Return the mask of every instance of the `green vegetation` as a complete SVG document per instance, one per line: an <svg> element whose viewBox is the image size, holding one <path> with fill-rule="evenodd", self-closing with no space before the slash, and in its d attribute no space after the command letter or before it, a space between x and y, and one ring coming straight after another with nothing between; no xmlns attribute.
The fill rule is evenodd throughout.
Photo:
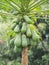
<svg viewBox="0 0 49 65"><path fill-rule="evenodd" d="M0 65L49 65L49 4L48 6L49 2L49 1L45 0L41 1L43 0L1 0L0 3Z"/></svg>

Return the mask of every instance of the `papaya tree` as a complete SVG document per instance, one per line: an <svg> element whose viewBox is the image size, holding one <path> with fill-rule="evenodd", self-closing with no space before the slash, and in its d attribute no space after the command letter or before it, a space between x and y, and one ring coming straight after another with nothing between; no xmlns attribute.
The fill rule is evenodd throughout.
<svg viewBox="0 0 49 65"><path fill-rule="evenodd" d="M41 40L40 34L38 30L34 24L36 22L36 20L39 17L39 15L42 15L40 14L38 15L39 12L40 10L40 13L41 13L41 8L37 8L38 6L46 2L46 0L43 1L42 0L38 0L36 1L36 0L4 0L4 1L2 0L3 2L2 3L0 2L1 4L4 4L1 6L1 10L2 10L2 7L6 12L0 13L2 15L4 14L5 15L6 14L6 15L9 15L14 17L14 19L11 26L10 27L15 34L14 36L10 36L10 41L9 41L10 46L12 44L13 45L13 48L16 53L17 49L19 48L20 49L22 50L22 65L28 65L28 50L30 46L33 46L33 44L38 43ZM7 13L7 12L10 12L10 13ZM11 35L14 35L11 33ZM7 5L7 4L9 4ZM3 6L3 5L5 5ZM6 6L8 6L6 7ZM9 7L7 8L7 7ZM5 6L5 7L4 7Z"/></svg>

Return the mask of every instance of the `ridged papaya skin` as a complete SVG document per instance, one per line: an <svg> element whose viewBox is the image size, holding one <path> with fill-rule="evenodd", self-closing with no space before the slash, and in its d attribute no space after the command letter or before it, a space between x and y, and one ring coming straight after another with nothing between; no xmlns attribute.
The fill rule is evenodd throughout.
<svg viewBox="0 0 49 65"><path fill-rule="evenodd" d="M14 43L17 47L20 47L21 45L21 34L17 34L15 38Z"/></svg>
<svg viewBox="0 0 49 65"><path fill-rule="evenodd" d="M33 24L33 21L26 15L24 15L24 20L25 18L26 23L31 24Z"/></svg>
<svg viewBox="0 0 49 65"><path fill-rule="evenodd" d="M35 30L34 32L33 30L32 35L32 39L35 41L39 41L40 37Z"/></svg>
<svg viewBox="0 0 49 65"><path fill-rule="evenodd" d="M16 18L11 22L18 24L19 24L19 20L20 19Z"/></svg>
<svg viewBox="0 0 49 65"><path fill-rule="evenodd" d="M19 31L20 33L19 25L16 25L15 29L14 27L14 32L18 33Z"/></svg>
<svg viewBox="0 0 49 65"><path fill-rule="evenodd" d="M16 25L16 23L13 23L11 26L11 28L13 31Z"/></svg>
<svg viewBox="0 0 49 65"><path fill-rule="evenodd" d="M29 27L27 25L27 29L26 33L27 37L31 37L32 35L32 33Z"/></svg>
<svg viewBox="0 0 49 65"><path fill-rule="evenodd" d="M27 47L28 46L27 41L26 35L24 33L22 36L22 47Z"/></svg>
<svg viewBox="0 0 49 65"><path fill-rule="evenodd" d="M22 33L25 33L27 29L26 24L27 23L23 22L21 30Z"/></svg>
<svg viewBox="0 0 49 65"><path fill-rule="evenodd" d="M14 51L15 53L20 52L22 51L21 47L17 47L15 44L14 49Z"/></svg>

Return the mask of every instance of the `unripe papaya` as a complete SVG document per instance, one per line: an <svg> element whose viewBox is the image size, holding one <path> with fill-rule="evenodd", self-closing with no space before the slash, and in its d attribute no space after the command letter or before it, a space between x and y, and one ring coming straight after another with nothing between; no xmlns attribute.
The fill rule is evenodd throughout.
<svg viewBox="0 0 49 65"><path fill-rule="evenodd" d="M27 39L25 35L23 33L22 38L22 47L27 47L28 43L27 45Z"/></svg>
<svg viewBox="0 0 49 65"><path fill-rule="evenodd" d="M22 24L22 22L19 22L19 26L21 30Z"/></svg>
<svg viewBox="0 0 49 65"><path fill-rule="evenodd" d="M32 39L36 41L37 41L41 38L40 37L35 30L34 32L33 30L32 35Z"/></svg>
<svg viewBox="0 0 49 65"><path fill-rule="evenodd" d="M29 24L33 24L33 22L26 14L24 17L25 21Z"/></svg>
<svg viewBox="0 0 49 65"><path fill-rule="evenodd" d="M15 44L14 48L14 52L16 52L14 53L21 52L21 48L20 47L18 48Z"/></svg>
<svg viewBox="0 0 49 65"><path fill-rule="evenodd" d="M31 30L35 30L36 29L35 25L31 24L28 25Z"/></svg>
<svg viewBox="0 0 49 65"><path fill-rule="evenodd" d="M11 22L13 22L17 24L19 23L19 19L17 18L16 18Z"/></svg>
<svg viewBox="0 0 49 65"><path fill-rule="evenodd" d="M27 37L31 37L32 35L32 33L29 27L27 27L27 32L26 33Z"/></svg>
<svg viewBox="0 0 49 65"><path fill-rule="evenodd" d="M21 45L21 34L19 34L21 33L17 34L15 40L14 39L14 44L18 47L22 46Z"/></svg>
<svg viewBox="0 0 49 65"><path fill-rule="evenodd" d="M36 47L37 42L36 44L36 40L35 42L31 37L30 41L30 45L34 47L35 45Z"/></svg>
<svg viewBox="0 0 49 65"><path fill-rule="evenodd" d="M17 25L15 24L17 23L13 23L11 26L12 31L15 27Z"/></svg>
<svg viewBox="0 0 49 65"><path fill-rule="evenodd" d="M11 49L12 48L14 47L14 39L15 38L11 39L9 43Z"/></svg>
<svg viewBox="0 0 49 65"><path fill-rule="evenodd" d="M18 33L19 31L20 33L19 25L16 25L15 29L14 27L14 32Z"/></svg>
<svg viewBox="0 0 49 65"><path fill-rule="evenodd" d="M27 28L26 29L26 24L27 23L23 22L21 30L22 33L25 33Z"/></svg>
<svg viewBox="0 0 49 65"><path fill-rule="evenodd" d="M15 54L17 52L17 48L15 44L14 49Z"/></svg>

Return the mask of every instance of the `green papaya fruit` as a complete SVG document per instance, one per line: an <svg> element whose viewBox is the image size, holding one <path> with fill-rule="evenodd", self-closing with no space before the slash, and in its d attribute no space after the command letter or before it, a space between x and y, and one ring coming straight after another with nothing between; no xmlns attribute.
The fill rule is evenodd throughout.
<svg viewBox="0 0 49 65"><path fill-rule="evenodd" d="M19 23L19 19L17 18L16 18L12 21L17 24Z"/></svg>
<svg viewBox="0 0 49 65"><path fill-rule="evenodd" d="M33 22L26 14L24 17L25 21L29 24L33 24Z"/></svg>
<svg viewBox="0 0 49 65"><path fill-rule="evenodd" d="M23 22L21 30L22 33L25 33L27 28L26 29L26 24L27 23Z"/></svg>
<svg viewBox="0 0 49 65"><path fill-rule="evenodd" d="M36 44L36 40L35 42L31 37L30 41L30 45L33 47L36 46L37 42Z"/></svg>
<svg viewBox="0 0 49 65"><path fill-rule="evenodd" d="M12 31L15 27L17 25L15 24L17 23L13 23L11 26Z"/></svg>
<svg viewBox="0 0 49 65"><path fill-rule="evenodd" d="M36 41L37 41L41 38L40 37L35 30L34 32L33 30L32 35L32 39Z"/></svg>
<svg viewBox="0 0 49 65"><path fill-rule="evenodd" d="M18 33L19 31L20 33L19 25L16 25L15 29L14 27L14 32Z"/></svg>
<svg viewBox="0 0 49 65"><path fill-rule="evenodd" d="M14 44L18 47L22 46L21 45L21 34L19 34L21 33L17 34L15 40L14 39Z"/></svg>
<svg viewBox="0 0 49 65"><path fill-rule="evenodd" d="M27 45L27 39L24 33L22 36L22 47L27 47L28 43Z"/></svg>
<svg viewBox="0 0 49 65"><path fill-rule="evenodd" d="M14 47L14 39L15 38L11 39L9 43L11 49L12 48Z"/></svg>
<svg viewBox="0 0 49 65"><path fill-rule="evenodd" d="M17 48L15 44L14 49L15 54L17 52Z"/></svg>
<svg viewBox="0 0 49 65"><path fill-rule="evenodd" d="M27 27L27 32L26 33L27 37L31 37L32 35L32 33L29 27Z"/></svg>
<svg viewBox="0 0 49 65"><path fill-rule="evenodd" d="M22 22L19 22L19 26L21 30L22 24Z"/></svg>
<svg viewBox="0 0 49 65"><path fill-rule="evenodd" d="M15 53L20 52L21 52L21 48L20 47L18 48L15 44L14 51Z"/></svg>

